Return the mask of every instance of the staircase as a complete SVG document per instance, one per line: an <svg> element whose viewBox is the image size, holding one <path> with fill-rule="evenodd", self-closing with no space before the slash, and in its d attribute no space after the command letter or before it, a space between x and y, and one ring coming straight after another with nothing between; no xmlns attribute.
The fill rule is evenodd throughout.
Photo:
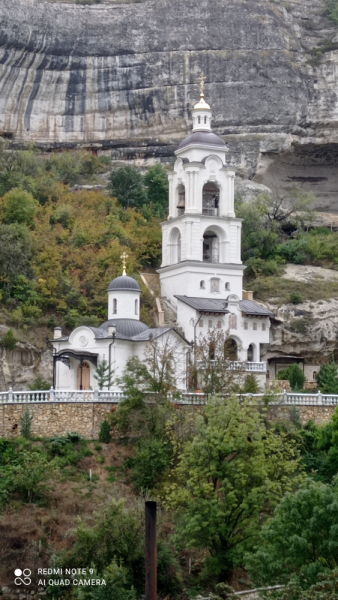
<svg viewBox="0 0 338 600"><path fill-rule="evenodd" d="M164 320L161 325L163 327L169 327L173 328L177 331L182 335L185 335L182 327L178 326L177 321L177 314L174 308L170 303L168 299L160 296L161 292L160 282L158 274L148 273L142 273L141 278L152 295L152 296L156 298L156 303L158 312L157 319L158 323L160 319L159 311L163 311L163 316Z"/></svg>
<svg viewBox="0 0 338 600"><path fill-rule="evenodd" d="M0 392L3 391L7 391L8 385L7 387L6 382L4 374L2 359L0 359Z"/></svg>

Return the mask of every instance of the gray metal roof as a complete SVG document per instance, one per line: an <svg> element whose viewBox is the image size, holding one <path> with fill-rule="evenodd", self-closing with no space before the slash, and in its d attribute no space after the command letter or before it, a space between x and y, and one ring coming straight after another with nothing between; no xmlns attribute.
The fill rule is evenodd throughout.
<svg viewBox="0 0 338 600"><path fill-rule="evenodd" d="M276 316L272 312L265 308L261 306L252 300L240 300L239 305L240 310L246 314L248 315L261 316L267 316L272 317Z"/></svg>
<svg viewBox="0 0 338 600"><path fill-rule="evenodd" d="M225 314L229 313L227 301L223 299L213 299L201 298L182 296L176 295L175 297L179 300L185 303L200 312L216 313L220 313Z"/></svg>
<svg viewBox="0 0 338 600"><path fill-rule="evenodd" d="M111 319L101 324L99 330L105 331L105 335L101 337L106 337L108 330L108 326L115 325L116 327L116 333L126 337L131 338L149 329L149 327L144 323L138 320L134 319Z"/></svg>
<svg viewBox="0 0 338 600"><path fill-rule="evenodd" d="M107 291L118 290L122 290L141 291L140 287L137 281L133 278L129 276L122 276L115 278L110 284Z"/></svg>
<svg viewBox="0 0 338 600"><path fill-rule="evenodd" d="M211 132L205 131L196 131L188 136L179 144L178 148L180 149L189 145L193 144L197 144L217 146L226 146L224 140L217 135Z"/></svg>
<svg viewBox="0 0 338 600"><path fill-rule="evenodd" d="M155 339L166 333L170 331L172 329L169 327L165 328L150 328L135 336L132 337L133 341L148 341L151 339Z"/></svg>

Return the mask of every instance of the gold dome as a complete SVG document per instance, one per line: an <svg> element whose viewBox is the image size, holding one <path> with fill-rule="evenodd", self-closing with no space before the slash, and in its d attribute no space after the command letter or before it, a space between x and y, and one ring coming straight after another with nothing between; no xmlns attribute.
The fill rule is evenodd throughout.
<svg viewBox="0 0 338 600"><path fill-rule="evenodd" d="M201 93L199 102L195 104L194 109L195 110L211 110L211 109L208 103L205 102L203 93Z"/></svg>

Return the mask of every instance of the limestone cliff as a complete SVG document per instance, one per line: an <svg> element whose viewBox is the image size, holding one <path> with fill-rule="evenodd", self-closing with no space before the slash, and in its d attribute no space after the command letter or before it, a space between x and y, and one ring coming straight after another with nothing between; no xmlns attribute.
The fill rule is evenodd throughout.
<svg viewBox="0 0 338 600"><path fill-rule="evenodd" d="M225 138L230 148L230 161L242 175L269 186L276 182L287 187L296 181L318 192L323 208L332 208L337 199L338 111L337 93L338 31L324 14L325 0L292 0L286 3L275 0L185 0L148 0L135 3L105 4L87 6L31 0L0 0L0 132L20 142L35 142L49 147L82 145L113 149L116 157L171 157L174 148L190 128L190 109L198 94L198 77L203 69L206 76L206 97L213 106L215 131Z"/></svg>

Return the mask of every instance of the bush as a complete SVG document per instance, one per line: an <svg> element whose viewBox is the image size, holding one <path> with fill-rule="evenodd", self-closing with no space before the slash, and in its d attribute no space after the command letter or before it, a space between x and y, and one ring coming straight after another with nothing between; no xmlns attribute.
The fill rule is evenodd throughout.
<svg viewBox="0 0 338 600"><path fill-rule="evenodd" d="M130 586L127 569L117 563L116 559L103 571L102 576L106 583L106 586L91 586L80 588L81 587L75 588L75 594L74 598L78 600L136 600L136 590ZM88 575L88 579L99 578L99 575L95 568L94 574Z"/></svg>
<svg viewBox="0 0 338 600"><path fill-rule="evenodd" d="M289 327L292 332L305 334L306 333L313 323L313 318L309 316L304 316L304 317L291 320Z"/></svg>
<svg viewBox="0 0 338 600"><path fill-rule="evenodd" d="M31 437L31 432L32 422L34 417L34 413L31 413L28 406L26 406L20 415L20 419L21 432L22 436L26 439L30 439Z"/></svg>
<svg viewBox="0 0 338 600"><path fill-rule="evenodd" d="M293 304L299 304L303 302L303 296L298 292L292 292L290 295L290 302Z"/></svg>
<svg viewBox="0 0 338 600"><path fill-rule="evenodd" d="M15 336L12 329L9 329L6 334L3 335L1 339L1 343L4 348L8 350L14 350L18 344L18 340Z"/></svg>
<svg viewBox="0 0 338 600"><path fill-rule="evenodd" d="M112 438L111 435L111 426L106 419L105 419L101 425L101 426L99 434L99 441L103 443L110 443Z"/></svg>
<svg viewBox="0 0 338 600"><path fill-rule="evenodd" d="M38 375L32 384L28 386L28 389L34 391L45 390L49 390L51 387L51 383L46 380L40 375Z"/></svg>

